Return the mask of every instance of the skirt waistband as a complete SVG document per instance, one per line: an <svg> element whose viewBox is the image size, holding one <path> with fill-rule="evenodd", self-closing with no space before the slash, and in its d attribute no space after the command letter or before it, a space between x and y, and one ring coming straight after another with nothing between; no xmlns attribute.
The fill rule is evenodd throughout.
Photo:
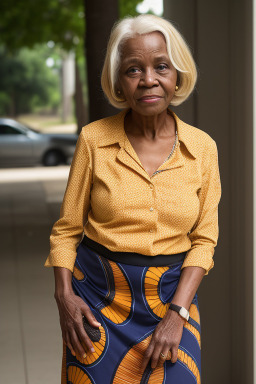
<svg viewBox="0 0 256 384"><path fill-rule="evenodd" d="M185 258L187 251L175 254L171 254L165 255L161 254L154 256L149 256L133 252L120 252L112 251L107 248L101 244L96 242L84 235L83 240L80 242L82 243L94 251L107 258L113 261L128 264L140 266L161 266L177 264L183 262Z"/></svg>

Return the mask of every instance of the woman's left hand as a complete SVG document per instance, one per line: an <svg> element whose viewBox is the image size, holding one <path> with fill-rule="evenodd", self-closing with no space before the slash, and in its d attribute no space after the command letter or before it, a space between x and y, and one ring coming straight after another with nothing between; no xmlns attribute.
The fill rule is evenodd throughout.
<svg viewBox="0 0 256 384"><path fill-rule="evenodd" d="M177 361L178 352L178 348L180 343L183 331L183 327L186 320L185 320L176 312L172 310L168 310L163 318L156 327L153 334L149 345L145 353L142 361L141 370L143 372L148 364L148 363L151 358L151 368L154 368L158 365L163 365L166 359L169 350L171 354L171 362L174 363ZM159 354L161 353L165 354L165 359Z"/></svg>

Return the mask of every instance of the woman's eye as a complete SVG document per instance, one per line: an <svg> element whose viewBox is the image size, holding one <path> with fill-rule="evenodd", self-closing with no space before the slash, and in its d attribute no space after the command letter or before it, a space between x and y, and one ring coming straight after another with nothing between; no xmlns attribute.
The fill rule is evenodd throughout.
<svg viewBox="0 0 256 384"><path fill-rule="evenodd" d="M166 64L161 64L159 65L158 66L159 71L160 70L164 70L168 68Z"/></svg>
<svg viewBox="0 0 256 384"><path fill-rule="evenodd" d="M129 68L127 71L128 74L135 74L139 72L139 69L138 68L132 67L133 68Z"/></svg>

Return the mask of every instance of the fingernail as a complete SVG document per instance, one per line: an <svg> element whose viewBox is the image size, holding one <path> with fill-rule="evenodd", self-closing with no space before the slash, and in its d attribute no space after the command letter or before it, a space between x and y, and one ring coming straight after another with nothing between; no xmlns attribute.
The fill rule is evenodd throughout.
<svg viewBox="0 0 256 384"><path fill-rule="evenodd" d="M85 353L84 352L83 358L86 358L87 354Z"/></svg>
<svg viewBox="0 0 256 384"><path fill-rule="evenodd" d="M101 323L97 322L97 325L101 326Z"/></svg>
<svg viewBox="0 0 256 384"><path fill-rule="evenodd" d="M94 352L95 352L95 350L92 346L91 351Z"/></svg>

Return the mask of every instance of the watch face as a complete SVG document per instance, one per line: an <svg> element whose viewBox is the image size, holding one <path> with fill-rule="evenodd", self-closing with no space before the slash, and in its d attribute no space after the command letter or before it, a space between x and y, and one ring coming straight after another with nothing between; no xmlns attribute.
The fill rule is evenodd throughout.
<svg viewBox="0 0 256 384"><path fill-rule="evenodd" d="M182 307L180 310L180 315L186 319L188 318L188 313L186 309Z"/></svg>

